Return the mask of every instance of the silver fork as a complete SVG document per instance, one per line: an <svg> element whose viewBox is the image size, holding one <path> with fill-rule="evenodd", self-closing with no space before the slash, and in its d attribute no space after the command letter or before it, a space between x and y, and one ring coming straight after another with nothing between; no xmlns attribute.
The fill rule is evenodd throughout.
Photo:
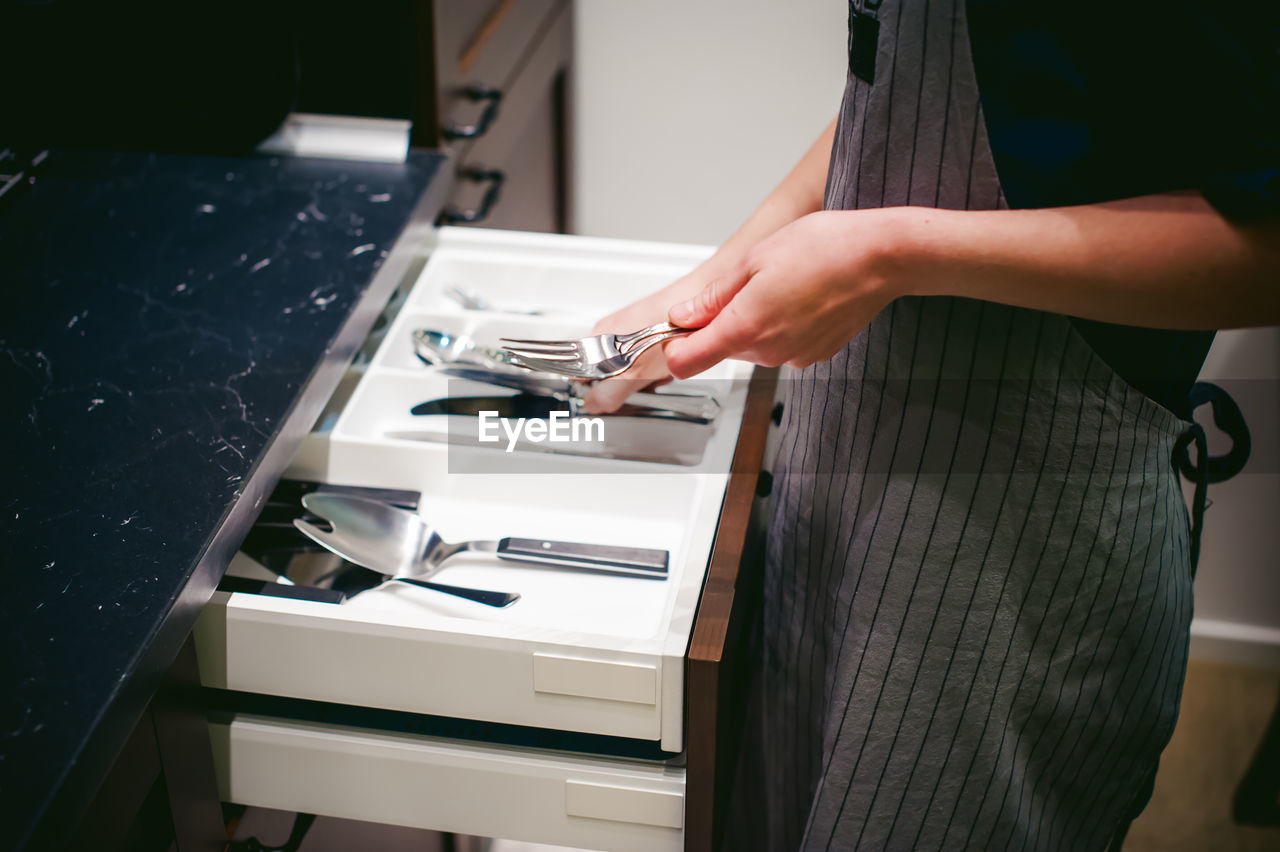
<svg viewBox="0 0 1280 852"><path fill-rule="evenodd" d="M615 376L629 369L644 351L667 340L692 333L698 329L678 327L666 321L628 334L602 334L571 340L538 340L500 339L501 348L510 353L517 363L528 368L582 379L597 380Z"/></svg>
<svg viewBox="0 0 1280 852"><path fill-rule="evenodd" d="M505 313L514 315L541 316L544 312L537 310L518 310L499 308L475 292L453 285L444 287L444 294L466 310L485 312Z"/></svg>

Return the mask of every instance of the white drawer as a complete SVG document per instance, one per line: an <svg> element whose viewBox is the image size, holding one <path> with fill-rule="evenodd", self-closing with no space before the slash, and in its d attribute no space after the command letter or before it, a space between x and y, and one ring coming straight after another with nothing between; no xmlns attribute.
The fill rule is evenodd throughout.
<svg viewBox="0 0 1280 852"><path fill-rule="evenodd" d="M661 852L683 848L685 769L668 763L606 759L275 719L268 717L238 715L229 722L214 722L210 728L222 800L241 804L375 822L611 852Z"/></svg>
<svg viewBox="0 0 1280 852"><path fill-rule="evenodd" d="M339 605L238 593L217 593L195 629L204 684L234 690L658 742L670 754L683 749L684 658L715 535L744 405L751 366L726 362L691 386L714 394L722 407L697 464L668 464L564 456L388 438L385 433L423 425L407 411L415 403L452 392L452 384L415 362L408 343L412 328L440 327L489 343L513 331L555 334L586 331L597 317L669 282L707 255L703 248L445 227L402 308L345 404L321 420L286 476L337 483L421 491L421 512L450 540L515 536L665 548L671 553L669 578L659 581L522 566L475 554L457 558L432 578L444 583L519 592L522 600L502 611L398 583L361 594ZM462 310L441 294L448 285L465 287L503 307L543 309L545 316L526 317Z"/></svg>

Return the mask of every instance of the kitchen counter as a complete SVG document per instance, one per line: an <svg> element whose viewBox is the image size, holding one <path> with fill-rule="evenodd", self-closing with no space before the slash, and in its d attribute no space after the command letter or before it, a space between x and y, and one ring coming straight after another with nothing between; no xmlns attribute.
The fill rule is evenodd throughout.
<svg viewBox="0 0 1280 852"><path fill-rule="evenodd" d="M37 167L35 181L0 197L0 268L9 302L0 320L0 374L6 405L0 499L0 559L7 588L0 602L0 837L15 844L52 844L71 828L130 734L260 506L412 259L391 250L405 227L429 227L447 189L441 156L417 152L403 165L278 158L226 158L55 150Z"/></svg>

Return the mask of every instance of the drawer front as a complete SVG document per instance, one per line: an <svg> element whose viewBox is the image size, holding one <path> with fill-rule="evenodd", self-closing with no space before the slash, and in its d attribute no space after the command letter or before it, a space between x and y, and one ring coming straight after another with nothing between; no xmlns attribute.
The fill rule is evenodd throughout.
<svg viewBox="0 0 1280 852"><path fill-rule="evenodd" d="M558 79L570 56L572 27L570 10L566 7L558 12L527 62L508 83L497 118L485 134L472 142L460 140L452 146L457 158L457 181L446 210L454 213L472 211L484 213L477 223L485 227L553 232L566 228L565 180L566 108ZM493 190L493 180L502 181L491 209L484 209L485 194Z"/></svg>
<svg viewBox="0 0 1280 852"><path fill-rule="evenodd" d="M462 164L496 164L504 162L529 143L525 132L537 116L552 113L551 97L553 85L571 50L571 17L569 9L565 8L556 14L548 30L516 77L509 82L502 107L490 131L467 146L457 150Z"/></svg>
<svg viewBox="0 0 1280 852"><path fill-rule="evenodd" d="M387 734L344 727L244 715L211 724L210 730L222 800L241 804L405 826L614 852L659 852L683 849L685 771L671 764L602 759L401 734Z"/></svg>
<svg viewBox="0 0 1280 852"><path fill-rule="evenodd" d="M514 99L507 89L544 36L553 15L568 8L566 0L501 0L488 5L467 0L436 0L434 17L439 108L442 142L448 146L467 145L468 139L450 139L445 128L475 125L487 105L468 96L468 88L496 89L502 93L502 101L498 106L498 116L510 108Z"/></svg>
<svg viewBox="0 0 1280 852"><path fill-rule="evenodd" d="M662 700L664 660L658 655L589 655L571 647L536 641L501 641L348 618L338 605L218 591L201 616L194 633L204 686L465 719L655 741L662 738ZM672 753L680 749L680 731L666 731ZM672 674L682 674L679 659L671 665Z"/></svg>

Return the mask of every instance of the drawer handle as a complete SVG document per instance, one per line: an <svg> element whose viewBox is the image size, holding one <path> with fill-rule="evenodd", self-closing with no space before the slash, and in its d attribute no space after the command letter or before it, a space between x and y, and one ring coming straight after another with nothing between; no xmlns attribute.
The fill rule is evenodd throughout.
<svg viewBox="0 0 1280 852"><path fill-rule="evenodd" d="M533 657L533 685L535 692L649 705L657 704L657 686L658 674L655 666L611 661L578 659L537 653Z"/></svg>
<svg viewBox="0 0 1280 852"><path fill-rule="evenodd" d="M505 175L502 171L494 169L483 169L472 167L463 170L458 174L461 179L480 183L489 182L478 208L463 211L453 207L448 208L440 215L444 224L473 223L485 219L491 212L498 199Z"/></svg>
<svg viewBox="0 0 1280 852"><path fill-rule="evenodd" d="M475 103L484 103L485 105L475 124L461 125L451 121L443 127L443 135L447 140L476 138L485 134L496 118L503 93L499 89L478 85L470 85L461 93L469 100Z"/></svg>
<svg viewBox="0 0 1280 852"><path fill-rule="evenodd" d="M684 798L679 792L636 788L614 784L572 780L567 780L565 788L565 807L567 816L649 825L673 829L683 829Z"/></svg>

